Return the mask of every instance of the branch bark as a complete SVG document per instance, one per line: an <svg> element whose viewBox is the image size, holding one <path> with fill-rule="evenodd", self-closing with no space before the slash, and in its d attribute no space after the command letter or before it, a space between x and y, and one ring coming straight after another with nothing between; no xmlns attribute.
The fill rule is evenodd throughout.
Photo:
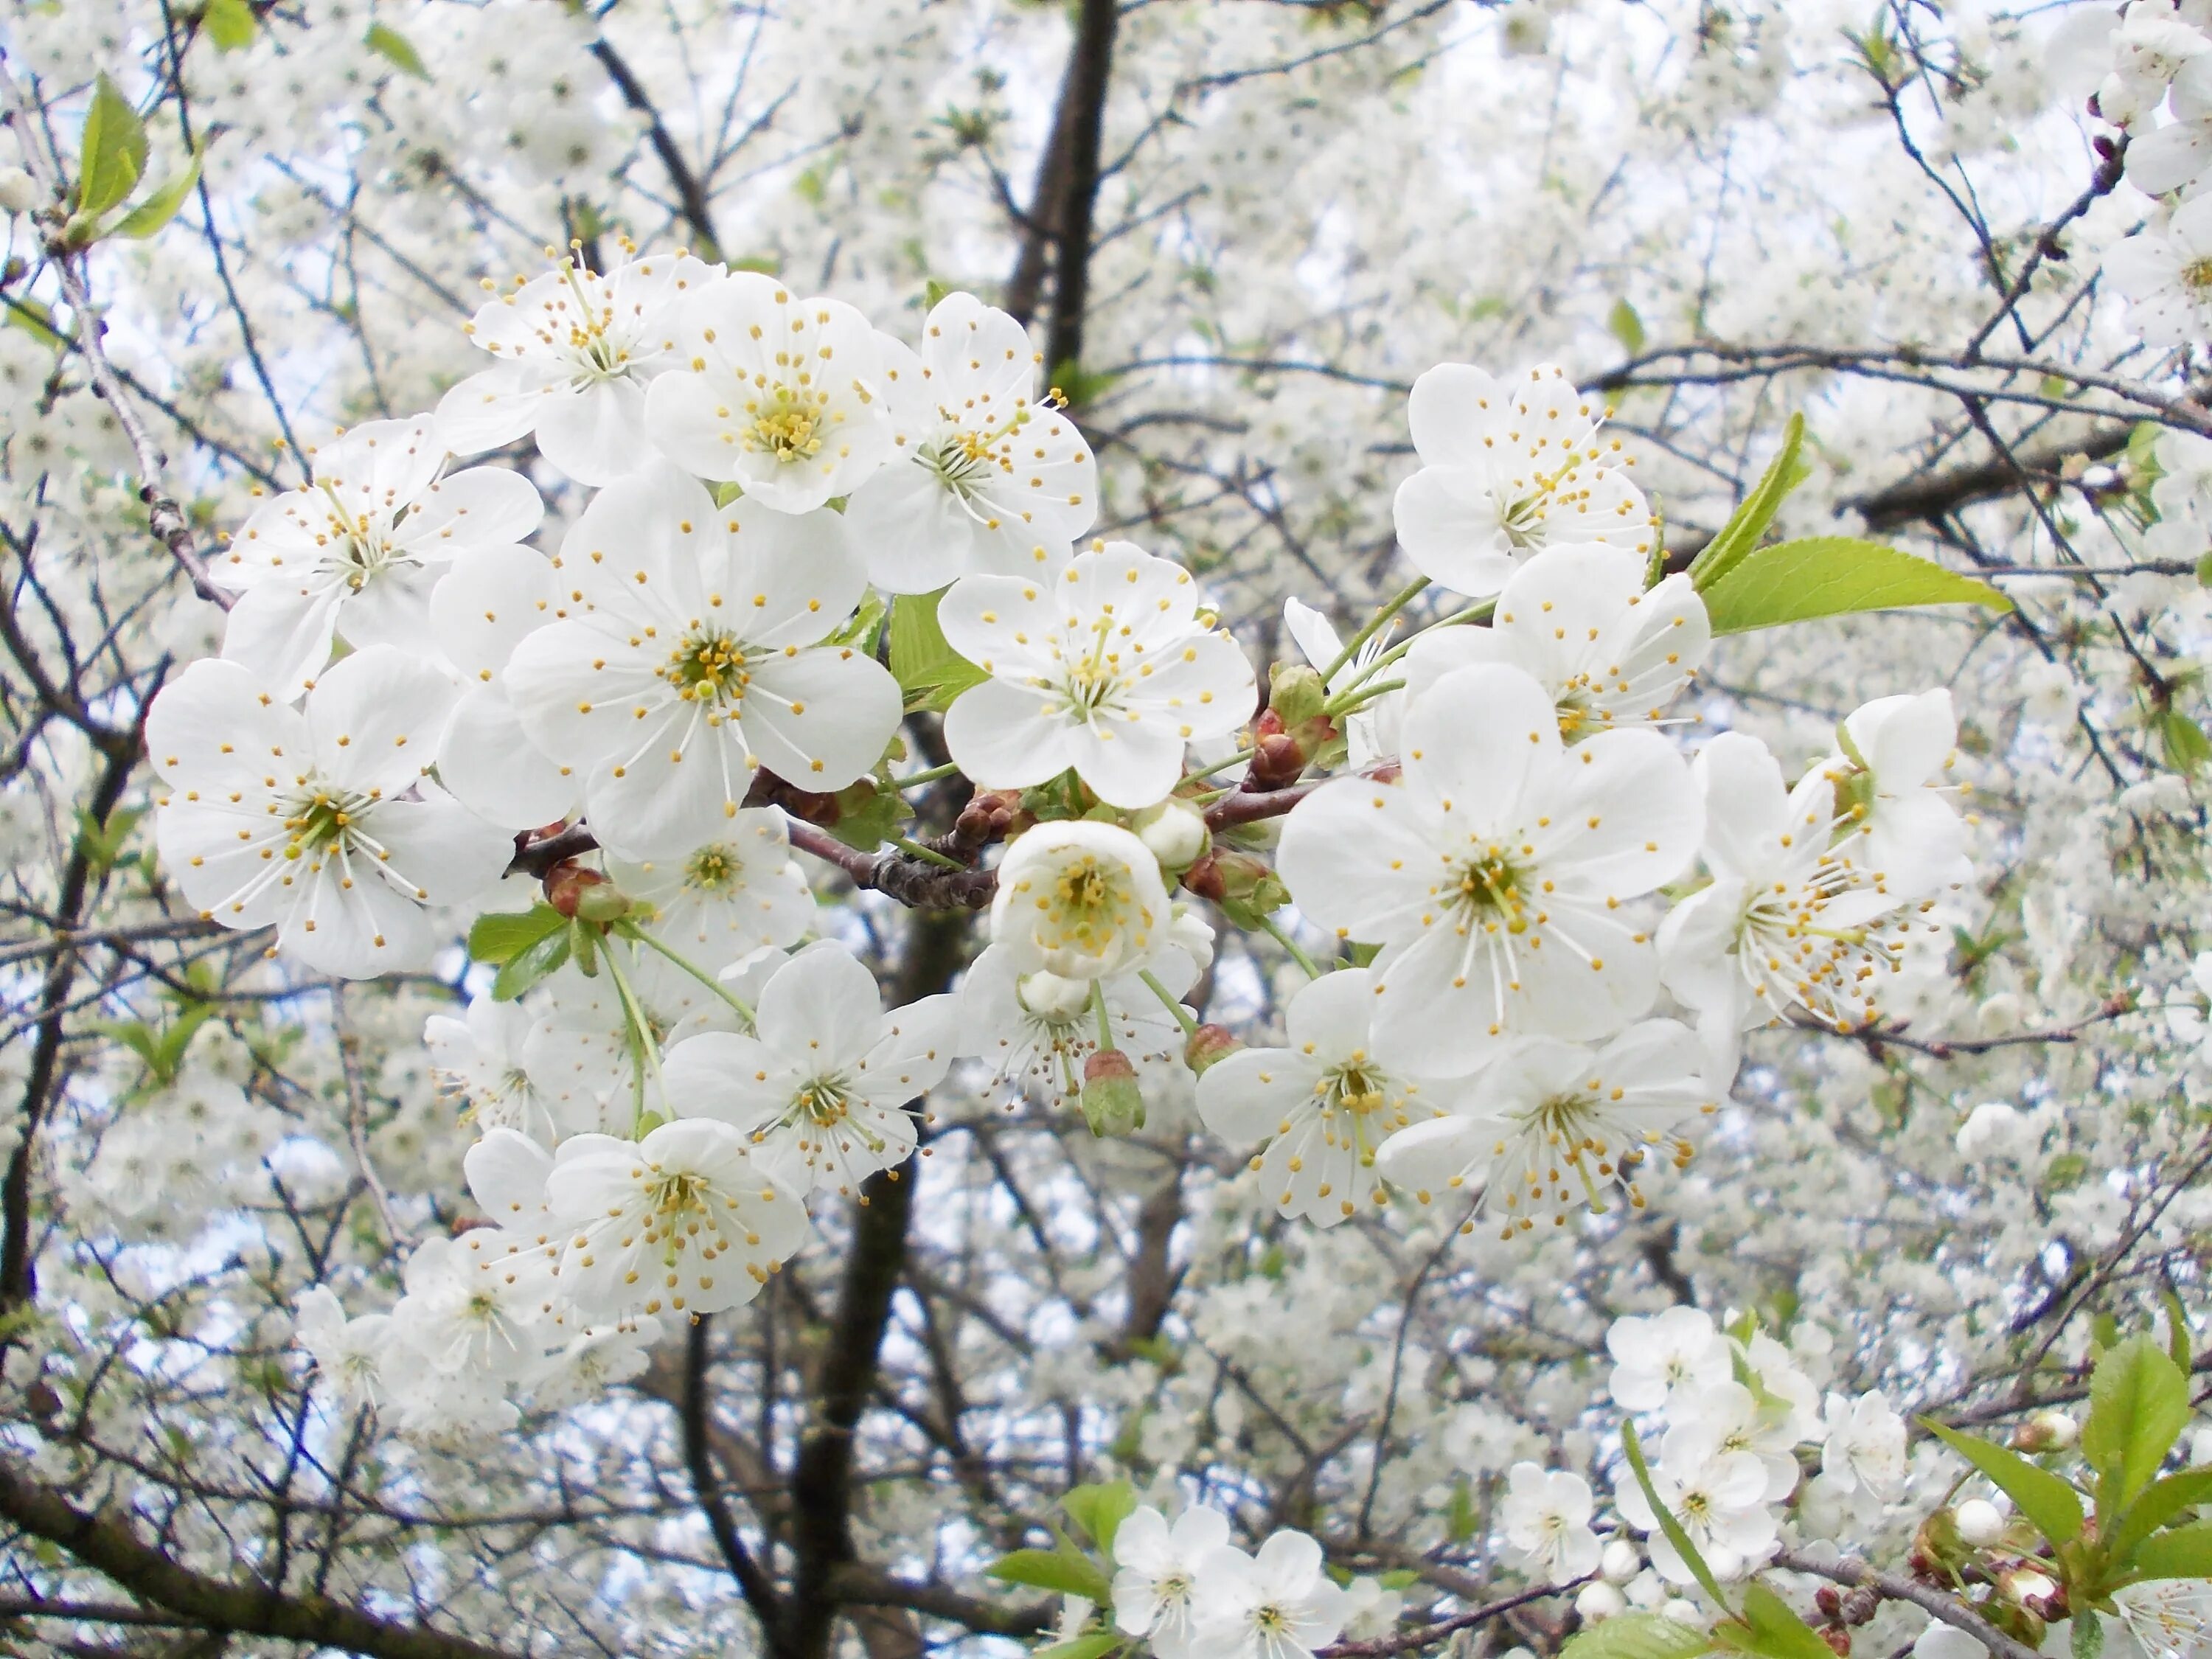
<svg viewBox="0 0 2212 1659"><path fill-rule="evenodd" d="M0 1516L106 1576L132 1595L208 1630L336 1648L381 1659L514 1659L507 1651L423 1626L399 1624L319 1595L293 1596L271 1585L231 1582L194 1572L140 1540L126 1522L85 1515L63 1497L25 1475L12 1463L0 1461Z"/></svg>
<svg viewBox="0 0 2212 1659"><path fill-rule="evenodd" d="M1869 1589L1887 1599L1908 1602L1983 1644L1996 1659L2039 1659L2034 1650L1972 1613L1954 1598L1931 1588L1875 1569L1861 1560L1847 1558L1833 1562L1819 1561L1794 1552L1784 1552L1774 1557L1774 1565L1784 1570L1808 1574L1844 1585Z"/></svg>
<svg viewBox="0 0 2212 1659"><path fill-rule="evenodd" d="M1061 199L1053 223L1056 248L1053 298L1046 352L1048 373L1057 374L1080 363L1088 303L1089 273L1107 91L1120 0L1083 0L1063 99L1068 108L1068 143Z"/></svg>

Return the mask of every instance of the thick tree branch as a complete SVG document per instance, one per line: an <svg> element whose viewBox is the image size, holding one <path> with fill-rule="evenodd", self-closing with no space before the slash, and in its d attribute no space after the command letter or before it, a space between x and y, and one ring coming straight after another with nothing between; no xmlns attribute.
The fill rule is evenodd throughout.
<svg viewBox="0 0 2212 1659"><path fill-rule="evenodd" d="M1089 265L1093 243L1093 222L1099 179L1104 112L1120 0L1083 0L1063 99L1068 105L1068 142L1063 195L1053 222L1056 250L1053 297L1046 351L1047 370L1056 374L1080 363L1088 305Z"/></svg>
<svg viewBox="0 0 2212 1659"><path fill-rule="evenodd" d="M763 1626L772 1626L779 1613L779 1601L774 1582L752 1556L739 1536L723 1492L708 1431L708 1400L709 1363L709 1316L695 1316L688 1330L680 1417L686 1462L696 1500L707 1519L719 1552Z"/></svg>
<svg viewBox="0 0 2212 1659"><path fill-rule="evenodd" d="M126 1523L83 1514L61 1496L27 1477L12 1462L0 1461L0 1515L26 1532L52 1543L136 1596L214 1632L270 1638L338 1649L380 1659L512 1659L505 1650L423 1626L398 1624L319 1595L292 1595L269 1585L234 1583L193 1572L140 1540Z"/></svg>

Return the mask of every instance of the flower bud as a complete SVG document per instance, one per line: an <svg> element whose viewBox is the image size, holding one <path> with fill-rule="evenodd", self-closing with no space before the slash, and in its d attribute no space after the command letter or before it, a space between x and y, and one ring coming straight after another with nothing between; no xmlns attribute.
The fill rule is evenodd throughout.
<svg viewBox="0 0 2212 1659"><path fill-rule="evenodd" d="M1837 1656L1838 1659L1847 1659L1851 1651L1852 1641L1850 1632L1840 1626L1831 1624L1817 1627L1816 1633Z"/></svg>
<svg viewBox="0 0 2212 1659"><path fill-rule="evenodd" d="M1601 1580L1584 1586L1576 1595L1574 1608L1586 1624L1595 1624L1626 1613L1628 1606L1626 1597L1613 1583Z"/></svg>
<svg viewBox="0 0 2212 1659"><path fill-rule="evenodd" d="M1143 1127L1146 1115L1143 1098L1133 1064L1127 1054L1119 1049L1100 1049L1087 1058L1080 1096L1080 1107L1094 1134L1101 1138L1125 1136Z"/></svg>
<svg viewBox="0 0 2212 1659"><path fill-rule="evenodd" d="M1248 769L1247 787L1260 790L1281 788L1297 781L1304 769L1309 757L1296 738L1287 732L1261 731L1255 734L1255 752ZM1262 720L1273 720L1272 710Z"/></svg>
<svg viewBox="0 0 2212 1659"><path fill-rule="evenodd" d="M1016 988L1018 999L1026 1011L1046 1019L1064 1020L1077 1017L1091 1000L1091 981L1066 977L1046 969L1019 977Z"/></svg>
<svg viewBox="0 0 2212 1659"><path fill-rule="evenodd" d="M1640 1551L1626 1538L1616 1536L1607 1540L1601 1555L1600 1571L1606 1581L1613 1585L1626 1584L1643 1569L1643 1558Z"/></svg>
<svg viewBox="0 0 2212 1659"><path fill-rule="evenodd" d="M42 194L32 176L22 168L13 167L0 167L0 209L10 214L30 213L42 204Z"/></svg>
<svg viewBox="0 0 2212 1659"><path fill-rule="evenodd" d="M1269 710L1278 717L1280 730L1286 731L1323 718L1327 697L1324 684L1318 672L1307 665L1277 662L1271 667Z"/></svg>
<svg viewBox="0 0 2212 1659"><path fill-rule="evenodd" d="M627 902L605 875L570 860L556 866L543 879L547 903L563 917L599 921L612 921L627 911ZM596 889L606 889L616 904L611 915L586 914L586 902L589 896L592 911L602 909L608 902L594 894Z"/></svg>
<svg viewBox="0 0 2212 1659"><path fill-rule="evenodd" d="M2009 1442L2013 1449L2031 1454L2063 1451L2072 1448L2078 1441L2078 1426L2069 1414L2056 1410L2036 1413L2015 1431Z"/></svg>
<svg viewBox="0 0 2212 1659"><path fill-rule="evenodd" d="M1986 1500L1976 1498L1960 1504L1952 1513L1959 1537L1966 1543L1978 1549L1997 1543L2005 1532L2005 1519L1996 1507Z"/></svg>
<svg viewBox="0 0 2212 1659"><path fill-rule="evenodd" d="M1188 868L1207 851L1212 838L1202 814L1188 801L1170 798L1139 813L1133 824L1137 836L1157 859L1164 872L1171 875Z"/></svg>
<svg viewBox="0 0 2212 1659"><path fill-rule="evenodd" d="M1186 1060L1194 1074L1201 1076L1212 1066L1243 1048L1244 1045L1224 1026L1210 1023L1199 1026L1187 1039L1184 1053Z"/></svg>

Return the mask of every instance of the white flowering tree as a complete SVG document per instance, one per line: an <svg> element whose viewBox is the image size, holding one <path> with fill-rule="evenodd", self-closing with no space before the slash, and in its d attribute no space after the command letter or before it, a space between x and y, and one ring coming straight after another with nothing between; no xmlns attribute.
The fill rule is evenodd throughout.
<svg viewBox="0 0 2212 1659"><path fill-rule="evenodd" d="M2212 1651L2212 860L2205 855L2212 504L2212 5L1838 0L16 0L0 26L0 1652L112 1656L1020 1655L1062 1659L2196 1659Z"/></svg>

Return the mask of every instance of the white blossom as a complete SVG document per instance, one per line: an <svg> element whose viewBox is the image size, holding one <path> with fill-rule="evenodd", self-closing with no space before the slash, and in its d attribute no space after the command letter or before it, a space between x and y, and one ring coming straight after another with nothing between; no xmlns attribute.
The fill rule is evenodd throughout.
<svg viewBox="0 0 2212 1659"><path fill-rule="evenodd" d="M1510 1468L1501 1515L1507 1541L1526 1556L1528 1567L1539 1582L1565 1584L1596 1571L1601 1548L1589 1523L1595 1506L1589 1483L1570 1471L1547 1471L1539 1464L1522 1461Z"/></svg>

